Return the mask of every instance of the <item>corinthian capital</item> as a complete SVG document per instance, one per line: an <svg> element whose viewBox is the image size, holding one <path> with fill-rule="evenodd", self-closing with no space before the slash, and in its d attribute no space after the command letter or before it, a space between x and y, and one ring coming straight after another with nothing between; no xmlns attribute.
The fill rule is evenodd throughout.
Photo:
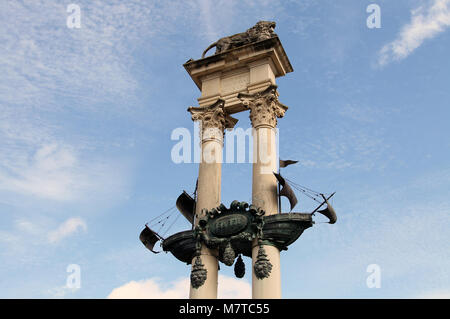
<svg viewBox="0 0 450 319"><path fill-rule="evenodd" d="M234 127L238 120L230 116L226 113L224 109L225 101L219 98L215 103L209 106L205 107L189 107L188 110L191 113L193 121L199 121L201 128L201 139L213 138L222 139L225 129Z"/></svg>
<svg viewBox="0 0 450 319"><path fill-rule="evenodd" d="M256 128L260 126L268 126L275 128L277 124L277 118L283 117L288 107L278 101L277 86L272 84L263 91L253 94L239 93L238 97L246 108L250 109L250 117L253 127Z"/></svg>

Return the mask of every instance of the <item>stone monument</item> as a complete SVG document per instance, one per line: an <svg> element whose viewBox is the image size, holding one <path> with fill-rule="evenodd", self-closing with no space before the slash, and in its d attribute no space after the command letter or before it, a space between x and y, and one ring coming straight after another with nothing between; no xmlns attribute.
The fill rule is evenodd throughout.
<svg viewBox="0 0 450 319"><path fill-rule="evenodd" d="M181 232L164 239L147 227L141 234L141 240L151 251L156 240L162 240L162 250L171 252L177 259L191 265L191 277L190 298L217 298L219 261L228 266L235 264L235 273L238 278L244 277L245 267L241 256L252 258L252 298L281 298L280 261L280 252L299 238L303 231L313 225L312 217L314 213L319 212L330 218L330 224L336 221L334 210L328 202L328 198L322 195L323 201L319 207L311 213L279 213L279 196L287 196L291 204L291 211L297 200L292 190L279 173L279 160L277 155L275 130L278 119L283 117L288 108L279 101L275 79L294 71L279 39L274 32L275 22L260 21L253 27L242 33L220 39L207 48L200 59L187 61L184 66L201 93L198 99L199 107L188 107L192 120L200 122L201 148L202 159L199 165L196 195L194 199L185 192L177 199L177 207L192 224L193 229ZM225 129L233 128L237 121L231 114L249 111L253 137L252 205L234 200L228 208L221 203L221 165ZM206 51L215 47L215 54L205 57ZM318 210L326 204L326 209Z"/></svg>

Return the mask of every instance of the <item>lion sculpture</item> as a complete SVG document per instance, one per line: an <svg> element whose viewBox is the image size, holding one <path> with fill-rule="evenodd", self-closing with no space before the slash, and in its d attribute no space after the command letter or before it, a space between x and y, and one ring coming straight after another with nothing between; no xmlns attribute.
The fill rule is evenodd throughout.
<svg viewBox="0 0 450 319"><path fill-rule="evenodd" d="M203 52L202 57L203 59L208 51L214 47L216 47L216 54L238 47L254 42L260 41L271 38L277 36L274 31L276 24L275 22L267 21L258 21L256 25L244 32L222 38L212 44Z"/></svg>

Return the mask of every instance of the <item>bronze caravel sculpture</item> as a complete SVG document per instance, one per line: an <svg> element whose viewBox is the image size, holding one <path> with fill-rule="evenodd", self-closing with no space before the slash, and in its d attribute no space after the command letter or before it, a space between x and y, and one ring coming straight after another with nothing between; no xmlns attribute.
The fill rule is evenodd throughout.
<svg viewBox="0 0 450 319"><path fill-rule="evenodd" d="M244 32L222 38L212 44L203 52L202 57L203 59L208 51L214 47L216 47L216 54L238 47L254 42L265 40L277 36L274 31L276 24L275 22L267 21L258 21L256 25Z"/></svg>

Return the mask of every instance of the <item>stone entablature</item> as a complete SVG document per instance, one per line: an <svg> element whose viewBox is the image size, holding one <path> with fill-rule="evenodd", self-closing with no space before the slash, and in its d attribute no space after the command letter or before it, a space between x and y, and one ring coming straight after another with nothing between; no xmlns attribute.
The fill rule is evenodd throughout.
<svg viewBox="0 0 450 319"><path fill-rule="evenodd" d="M226 102L224 107L228 114L240 112L245 110L245 108L237 97L238 93L254 93L263 90L269 86L276 84L276 78L284 75L293 71L292 67L279 39L276 36L272 38L249 44L198 60L190 60L183 65L193 80L201 91L201 95L198 99L200 107L204 107L214 103L218 99L222 99Z"/></svg>

